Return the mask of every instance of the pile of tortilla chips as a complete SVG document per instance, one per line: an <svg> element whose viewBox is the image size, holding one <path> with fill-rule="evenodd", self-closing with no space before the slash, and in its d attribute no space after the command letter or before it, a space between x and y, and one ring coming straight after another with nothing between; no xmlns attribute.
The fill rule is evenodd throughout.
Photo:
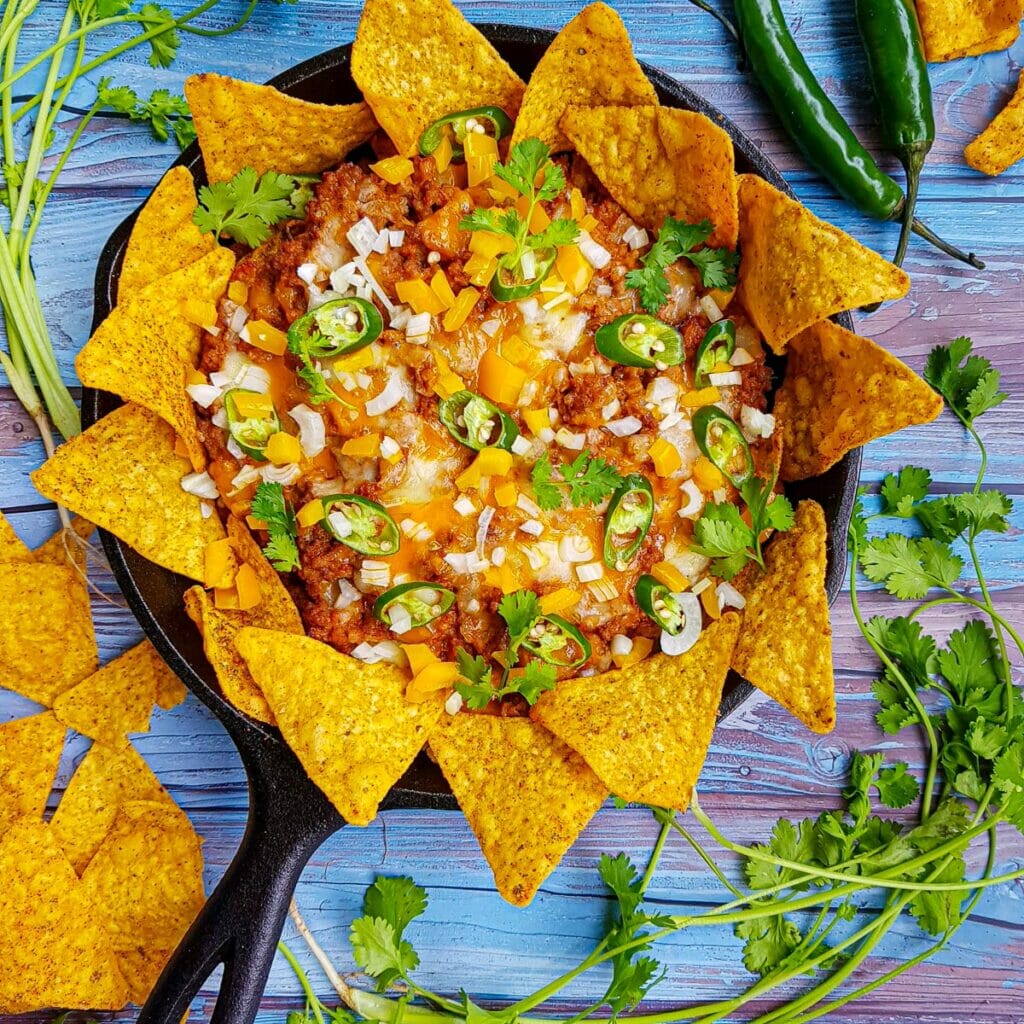
<svg viewBox="0 0 1024 1024"><path fill-rule="evenodd" d="M4 684L44 706L43 711L0 724L0 919L7 923L0 931L0 1015L47 1009L119 1010L129 1002L141 1005L204 901L201 839L130 743L128 733L147 732L154 705L170 710L184 699L184 689L147 640L98 669L86 580L84 550L75 536L61 532L36 551L28 550L0 515L0 577L25 584L4 597L11 626L3 632ZM94 740L70 779L49 822L43 818L62 756L68 727ZM76 521L74 533L84 541L92 527ZM70 656L55 660L53 652L66 643ZM32 623L31 646L23 633ZM14 658L24 671L11 672Z"/></svg>
<svg viewBox="0 0 1024 1024"><path fill-rule="evenodd" d="M1024 13L1024 0L914 0L925 46L925 54L928 62L940 62L1007 49L1015 43L1020 34L1020 23Z"/></svg>
<svg viewBox="0 0 1024 1024"><path fill-rule="evenodd" d="M768 546L767 572L745 578L746 609L712 624L687 656L659 656L598 676L564 681L522 718L443 711L442 694L417 704L405 699L406 671L389 665L369 666L305 635L296 606L239 519L222 520L178 484L203 458L182 394L195 360L197 321L177 299L187 290L211 305L223 290L232 259L194 228L189 215L195 185L186 171L169 173L143 209L129 243L117 307L78 358L83 378L118 392L128 403L61 448L33 478L40 490L119 536L150 559L199 583L185 597L225 696L245 713L278 726L310 775L350 823L365 824L424 745L436 759L479 840L503 896L517 905L528 902L608 795L686 810L708 749L727 673L735 668L816 731L829 730L835 717L825 573L827 528L822 510L811 501L800 504L794 528ZM713 243L741 250L737 299L774 352L788 354L789 368L777 400L776 459L785 480L820 474L858 444L937 415L939 401L918 377L879 347L828 322L834 313L907 294L908 276L758 177L736 173L731 139L701 114L662 106L632 54L625 28L611 7L592 3L561 31L526 83L448 0L367 0L352 53L352 73L366 104L326 107L285 96L273 89L208 74L190 80L187 89L209 178L219 180L244 167L317 173L337 163L379 125L399 153L413 153L422 130L441 115L491 103L518 117L513 138L540 136L557 150L575 150L633 219L655 233L666 216L713 221ZM186 915L142 906L116 913L112 877L130 863L140 834L175 826L176 816L139 774L122 734L141 725L162 689L132 684L142 653L107 666L112 679L89 678L96 654L83 637L57 692L39 691L67 721L96 738L98 751L79 769L50 830L105 915L110 948L127 975L126 934L179 926ZM135 780L91 816L83 814L117 757L131 762L120 776ZM223 541L235 582L204 578L204 556L209 541ZM95 714L96 693L129 691L120 721ZM39 571L31 587L55 595L58 584ZM39 806L39 788L28 787L19 813ZM157 333L171 340L159 353L140 352ZM259 592L255 605L243 600L242 572ZM41 841L35 855L45 863L60 858ZM132 962L141 971L153 961L141 954ZM719 295L726 314L733 294Z"/></svg>

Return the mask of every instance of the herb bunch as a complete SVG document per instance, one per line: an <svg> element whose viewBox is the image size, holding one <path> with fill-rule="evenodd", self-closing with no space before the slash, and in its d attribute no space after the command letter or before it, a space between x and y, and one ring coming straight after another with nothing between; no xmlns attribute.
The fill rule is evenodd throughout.
<svg viewBox="0 0 1024 1024"><path fill-rule="evenodd" d="M537 991L500 1010L483 1010L464 994L456 1001L421 988L412 976L419 959L406 936L412 910L426 912L426 893L409 879L378 879L394 903L410 911L400 918L377 913L369 890L363 916L352 925L351 944L357 965L377 982L378 993L334 983L345 1005L366 1020L415 1024L495 1024L541 1024L529 1016L582 974L607 964L613 973L600 999L570 1019L575 1024L603 1011L638 1024L735 1019L745 1006L786 986L787 1001L756 1017L758 1024L805 1024L834 1012L934 955L951 941L988 888L1024 877L1024 870L996 874L998 838L1005 828L1024 832L1024 700L1012 677L1010 650L1024 656L1024 640L994 605L977 550L980 536L1006 532L1012 506L1006 495L986 488L984 448L975 425L979 417L1002 401L998 373L961 338L932 352L925 373L978 444L982 462L973 488L966 494L931 496L931 474L915 466L885 476L875 512L867 512L868 495L862 492L847 533L852 564L851 595L854 618L882 665L874 690L879 726L890 735L913 729L924 738L928 762L920 779L903 760L888 761L882 752L854 752L840 806L801 821L779 820L765 843L743 844L727 838L693 794L692 817L718 846L739 856L743 883L728 878L719 859L674 812L652 809L661 830L643 875L623 854L602 857L598 869L618 908L603 938L583 961ZM630 1013L665 973L652 951L658 939L710 926L730 927L742 942L743 963L755 978L745 990L709 1004L685 1006L651 1015ZM644 894L670 836L685 839L733 897L714 908L668 915L645 909ZM910 915L922 936L920 953L880 974L864 974L870 956L898 921ZM929 598L904 614L863 618L856 576L857 569L899 601ZM957 606L970 616L942 642L926 633L919 618L937 606ZM980 875L967 871L967 854L977 842L988 848ZM398 1005L379 991L393 982L405 988ZM967 563L973 567L977 581L960 581Z"/></svg>

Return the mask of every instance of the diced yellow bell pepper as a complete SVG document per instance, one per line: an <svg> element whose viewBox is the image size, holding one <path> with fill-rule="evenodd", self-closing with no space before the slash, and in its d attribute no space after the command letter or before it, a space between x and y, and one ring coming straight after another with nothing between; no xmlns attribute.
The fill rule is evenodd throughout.
<svg viewBox="0 0 1024 1024"><path fill-rule="evenodd" d="M470 235L469 249L471 253L490 258L494 258L504 253L512 251L515 247L515 240L507 236L487 231L477 230Z"/></svg>
<svg viewBox="0 0 1024 1024"><path fill-rule="evenodd" d="M444 309L450 309L455 303L456 297L444 271L439 268L435 272L430 282L431 289L441 302Z"/></svg>
<svg viewBox="0 0 1024 1024"><path fill-rule="evenodd" d="M488 185L488 192L495 201L500 203L510 199L516 199L519 194L514 186L500 178L496 178Z"/></svg>
<svg viewBox="0 0 1024 1024"><path fill-rule="evenodd" d="M324 519L324 507L321 499L315 498L303 505L296 515L296 520L299 526L303 528L307 528L317 524Z"/></svg>
<svg viewBox="0 0 1024 1024"><path fill-rule="evenodd" d="M240 417L244 419L270 419L274 411L273 401L269 395L241 390L236 390L232 396L232 400Z"/></svg>
<svg viewBox="0 0 1024 1024"><path fill-rule="evenodd" d="M373 432L351 438L345 441L341 448L341 454L354 458L366 458L375 457L379 454L381 437L379 433Z"/></svg>
<svg viewBox="0 0 1024 1024"><path fill-rule="evenodd" d="M240 280L234 280L229 283L227 295L229 299L239 305L243 305L247 302L249 289L246 283Z"/></svg>
<svg viewBox="0 0 1024 1024"><path fill-rule="evenodd" d="M186 385L204 385L209 383L207 376L196 368L188 367L186 371Z"/></svg>
<svg viewBox="0 0 1024 1024"><path fill-rule="evenodd" d="M466 157L467 181L468 187L472 188L487 182L492 179L494 166L497 161L497 155L489 155Z"/></svg>
<svg viewBox="0 0 1024 1024"><path fill-rule="evenodd" d="M207 589L214 588L232 588L238 568L238 561L230 539L223 538L207 544L204 550L204 585Z"/></svg>
<svg viewBox="0 0 1024 1024"><path fill-rule="evenodd" d="M217 308L214 302L195 298L188 298L180 303L180 312L184 319L197 326L202 327L212 326L216 323L218 316Z"/></svg>
<svg viewBox="0 0 1024 1024"><path fill-rule="evenodd" d="M399 301L408 305L418 314L426 312L432 315L439 315L444 311L445 307L438 296L424 280L418 278L400 281L396 285L396 293Z"/></svg>
<svg viewBox="0 0 1024 1024"><path fill-rule="evenodd" d="M302 453L298 438L283 431L279 431L271 435L264 451L265 457L276 466L281 466L301 462Z"/></svg>
<svg viewBox="0 0 1024 1024"><path fill-rule="evenodd" d="M729 362L720 362L715 365L710 372L717 373L731 372L735 369Z"/></svg>
<svg viewBox="0 0 1024 1024"><path fill-rule="evenodd" d="M570 588L563 587L541 596L539 602L541 611L545 614L558 613L574 606L581 600L581 594Z"/></svg>
<svg viewBox="0 0 1024 1024"><path fill-rule="evenodd" d="M516 506L519 490L513 481L506 481L494 487L494 499L498 507L505 508Z"/></svg>
<svg viewBox="0 0 1024 1024"><path fill-rule="evenodd" d="M578 222L582 220L586 213L586 206L585 201L579 188L573 187L570 192L570 210L572 219Z"/></svg>
<svg viewBox="0 0 1024 1024"><path fill-rule="evenodd" d="M182 458L189 458L190 454L188 449L181 437L176 435L175 438L174 451L176 455Z"/></svg>
<svg viewBox="0 0 1024 1024"><path fill-rule="evenodd" d="M460 291L454 303L444 316L442 323L445 331L452 332L457 331L466 321L479 299L480 293L477 289L470 287L464 287Z"/></svg>
<svg viewBox="0 0 1024 1024"><path fill-rule="evenodd" d="M466 158L490 156L498 157L498 148L496 139L486 133L471 132L467 132L463 140L463 148Z"/></svg>
<svg viewBox="0 0 1024 1024"><path fill-rule="evenodd" d="M724 312L730 303L735 293L735 288L727 290L721 289L713 289L708 293L720 310Z"/></svg>
<svg viewBox="0 0 1024 1024"><path fill-rule="evenodd" d="M513 462L513 457L510 451L496 447L486 447L481 449L474 463L478 468L481 476L505 476L512 470Z"/></svg>
<svg viewBox="0 0 1024 1024"><path fill-rule="evenodd" d="M504 405L515 405L527 379L526 373L492 349L488 349L481 358L478 375L478 386L481 393L492 401Z"/></svg>
<svg viewBox="0 0 1024 1024"><path fill-rule="evenodd" d="M239 568L235 578L234 587L237 596L238 610L243 611L250 610L260 604L262 597L259 579L254 569L248 563L243 563Z"/></svg>
<svg viewBox="0 0 1024 1024"><path fill-rule="evenodd" d="M430 347L438 370L438 379L433 386L435 393L442 398L447 398L459 391L465 389L465 381L451 370L449 362L443 352L438 348Z"/></svg>
<svg viewBox="0 0 1024 1024"><path fill-rule="evenodd" d="M338 371L353 373L374 365L374 346L370 345L356 351L347 356L339 357L333 361L333 370Z"/></svg>
<svg viewBox="0 0 1024 1024"><path fill-rule="evenodd" d="M239 610L239 600L237 592L233 586L222 588L214 588L214 605L219 610Z"/></svg>
<svg viewBox="0 0 1024 1024"><path fill-rule="evenodd" d="M711 386L686 393L680 396L679 400L679 405L684 408L694 409L714 404L722 399L719 390L715 387Z"/></svg>
<svg viewBox="0 0 1024 1024"><path fill-rule="evenodd" d="M498 262L496 258L488 257L475 253L464 263L464 270L470 282L480 287L487 287L497 270Z"/></svg>
<svg viewBox="0 0 1024 1024"><path fill-rule="evenodd" d="M520 589L520 581L517 575L507 562L498 567L493 566L486 570L484 577L488 584L499 588L503 594L510 594Z"/></svg>
<svg viewBox="0 0 1024 1024"><path fill-rule="evenodd" d="M287 348L287 335L276 327L262 320L251 320L245 325L249 344L273 355L283 355Z"/></svg>
<svg viewBox="0 0 1024 1024"><path fill-rule="evenodd" d="M672 563L668 561L661 561L652 566L650 572L657 580L665 585L674 593L682 592L689 588L690 582L686 576Z"/></svg>
<svg viewBox="0 0 1024 1024"><path fill-rule="evenodd" d="M702 492L709 493L725 485L725 478L715 465L705 456L701 455L695 461L692 472L692 477Z"/></svg>
<svg viewBox="0 0 1024 1024"><path fill-rule="evenodd" d="M370 169L381 178L390 184L395 185L409 177L413 173L414 167L413 162L407 157L397 155L388 157L370 165Z"/></svg>
<svg viewBox="0 0 1024 1024"><path fill-rule="evenodd" d="M569 291L574 295L579 295L587 288L593 276L594 270L591 265L585 258L577 245L573 244L558 248L555 264L557 270Z"/></svg>
<svg viewBox="0 0 1024 1024"><path fill-rule="evenodd" d="M267 530L267 524L268 523L250 514L245 516L246 523L251 530Z"/></svg>
<svg viewBox="0 0 1024 1024"><path fill-rule="evenodd" d="M539 350L525 341L516 333L503 339L500 344L500 354L511 362L524 369L535 370L544 360Z"/></svg>
<svg viewBox="0 0 1024 1024"><path fill-rule="evenodd" d="M442 138L441 142L435 150L432 155L438 170L439 171L445 171L450 166L453 154L453 149L450 138L445 134Z"/></svg>
<svg viewBox="0 0 1024 1024"><path fill-rule="evenodd" d="M649 638L640 636L633 639L633 646L627 654L621 655L612 655L613 663L620 669L626 668L643 660L650 654L653 647L653 640Z"/></svg>
<svg viewBox="0 0 1024 1024"><path fill-rule="evenodd" d="M682 462L678 449L664 438L659 437L650 445L649 454L656 473L661 477L666 477L670 476L681 468Z"/></svg>
<svg viewBox="0 0 1024 1024"><path fill-rule="evenodd" d="M412 644L399 644L408 660L411 673L413 677L417 676L429 665L440 662L437 657L426 644L416 643Z"/></svg>
<svg viewBox="0 0 1024 1024"><path fill-rule="evenodd" d="M550 412L547 408L541 409L528 408L521 411L523 418L527 426L535 436L539 435L543 430L551 428L551 417Z"/></svg>
<svg viewBox="0 0 1024 1024"><path fill-rule="evenodd" d="M579 226L582 231L591 232L598 224L597 218L590 214L586 214L579 222Z"/></svg>
<svg viewBox="0 0 1024 1024"><path fill-rule="evenodd" d="M534 233L540 233L550 225L551 221L546 212L540 204L535 205L531 214L529 225L529 230ZM530 201L528 196L521 196L515 204L515 208L521 217L525 217L530 207Z"/></svg>
<svg viewBox="0 0 1024 1024"><path fill-rule="evenodd" d="M418 703L425 701L432 695L437 692L451 687L460 676L459 669L456 663L439 661L427 665L413 677L406 689L406 699L411 702Z"/></svg>
<svg viewBox="0 0 1024 1024"><path fill-rule="evenodd" d="M716 587L712 585L705 588L700 594L700 598L704 611L711 619L716 620L721 617L721 607L719 601Z"/></svg>

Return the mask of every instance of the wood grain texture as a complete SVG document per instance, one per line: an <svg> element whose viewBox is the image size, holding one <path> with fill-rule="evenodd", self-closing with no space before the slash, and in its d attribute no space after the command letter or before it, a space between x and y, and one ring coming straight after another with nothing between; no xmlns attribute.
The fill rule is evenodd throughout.
<svg viewBox="0 0 1024 1024"><path fill-rule="evenodd" d="M320 941L343 971L351 968L346 936L365 887L378 872L411 874L430 891L430 911L414 928L426 985L446 992L461 984L480 998L501 1003L531 991L582 956L599 933L609 907L594 870L600 852L622 850L642 860L655 835L647 812L608 807L600 812L528 909L516 910L499 900L475 841L458 813L390 811L366 829L347 828L323 845L303 875L297 897ZM985 425L992 482L1018 498L1010 533L986 539L982 559L1008 619L1024 625L1024 368L1020 345L1024 275L1024 166L989 181L962 164L962 148L1011 94L1024 54L1024 40L1008 52L932 67L938 138L922 184L920 214L945 236L988 260L985 272L962 267L914 241L907 265L914 281L910 297L859 320L859 328L920 369L931 346L964 333L1002 370L1010 399ZM840 725L831 736L814 737L772 703L758 697L719 727L702 779L703 802L725 831L742 841L764 838L777 815L811 815L836 802L850 752L871 747L893 751L919 767L922 751L902 738L883 737L874 725L869 685L877 670L842 596L833 610ZM109 232L142 201L174 155L121 118L97 117L85 134L47 211L34 258L45 310L66 379L73 382L72 360L88 335L95 261ZM987 892L973 918L941 956L827 1019L838 1024L1019 1024L1024 1018L1024 885L1020 882ZM717 24L683 1L611 0L630 28L638 56L700 91L753 136L812 210L885 252L895 244L896 228L860 218L803 165L755 87L736 68L736 50ZM207 884L215 885L237 846L244 825L247 791L239 759L219 724L191 696L182 707L155 717L153 731L136 745L206 838ZM136 50L119 64L117 80L147 91L162 86L178 92L185 74L208 69L262 81L297 61L353 38L359 0L301 0L295 7L263 3L245 32L226 41L188 37L174 69L153 70ZM873 102L849 4L843 0L783 0L783 7L812 66L863 139L877 150ZM659 946L669 972L648 1004L653 1011L733 993L750 980L740 963L738 941L720 929L683 934ZM8 391L0 391L0 503L26 541L37 544L55 528L55 516L28 481L42 454L30 423ZM974 480L974 451L956 424L947 417L869 446L865 461L865 483L910 461L931 467L940 492L961 492ZM684 844L672 842L650 892L655 902L675 911L711 906L724 895ZM558 28L582 6L557 0L461 2L470 18ZM102 655L107 659L136 642L141 634L106 573L94 566L101 591L93 606ZM292 972L280 959L272 972L259 1022L277 1024L302 1001ZM869 965L874 975L918 953L922 943L908 919L887 938ZM63 4L44 0L27 27L25 53L39 48L52 31ZM596 977L572 986L552 1009L564 1013L591 1002L606 980ZM51 806L88 746L77 737L68 742ZM998 854L1000 871L1024 867L1024 841L1008 839ZM0 690L0 721L32 712L33 704ZM193 1007L192 1020L208 1019L217 992L214 978ZM870 586L862 599L869 615L893 606ZM240 3L229 0L210 25L223 26ZM940 634L957 623L948 612L930 622ZM42 81L37 73L17 87L26 94ZM75 129L71 113L58 126L59 135ZM84 86L71 102L91 99ZM312 969L297 940L291 944Z"/></svg>

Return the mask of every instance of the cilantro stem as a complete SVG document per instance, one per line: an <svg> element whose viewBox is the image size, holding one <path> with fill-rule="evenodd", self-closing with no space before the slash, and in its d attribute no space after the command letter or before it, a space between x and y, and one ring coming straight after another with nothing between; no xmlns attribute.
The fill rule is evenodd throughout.
<svg viewBox="0 0 1024 1024"><path fill-rule="evenodd" d="M656 869L669 835L673 829L674 814L670 817L666 817L662 820L660 830L641 881L639 892L645 893ZM655 812L655 820L659 820L658 812Z"/></svg>
<svg viewBox="0 0 1024 1024"><path fill-rule="evenodd" d="M677 820L673 819L673 827L682 836L721 883L736 897L743 899L744 895L727 877L721 870L712 857L699 841Z"/></svg>
<svg viewBox="0 0 1024 1024"><path fill-rule="evenodd" d="M286 943L282 940L278 942L277 948L292 968L298 979L306 997L307 1003L313 1010L318 1024L323 1024L324 1020L320 1007L323 1005L313 990L309 978L299 962Z"/></svg>

